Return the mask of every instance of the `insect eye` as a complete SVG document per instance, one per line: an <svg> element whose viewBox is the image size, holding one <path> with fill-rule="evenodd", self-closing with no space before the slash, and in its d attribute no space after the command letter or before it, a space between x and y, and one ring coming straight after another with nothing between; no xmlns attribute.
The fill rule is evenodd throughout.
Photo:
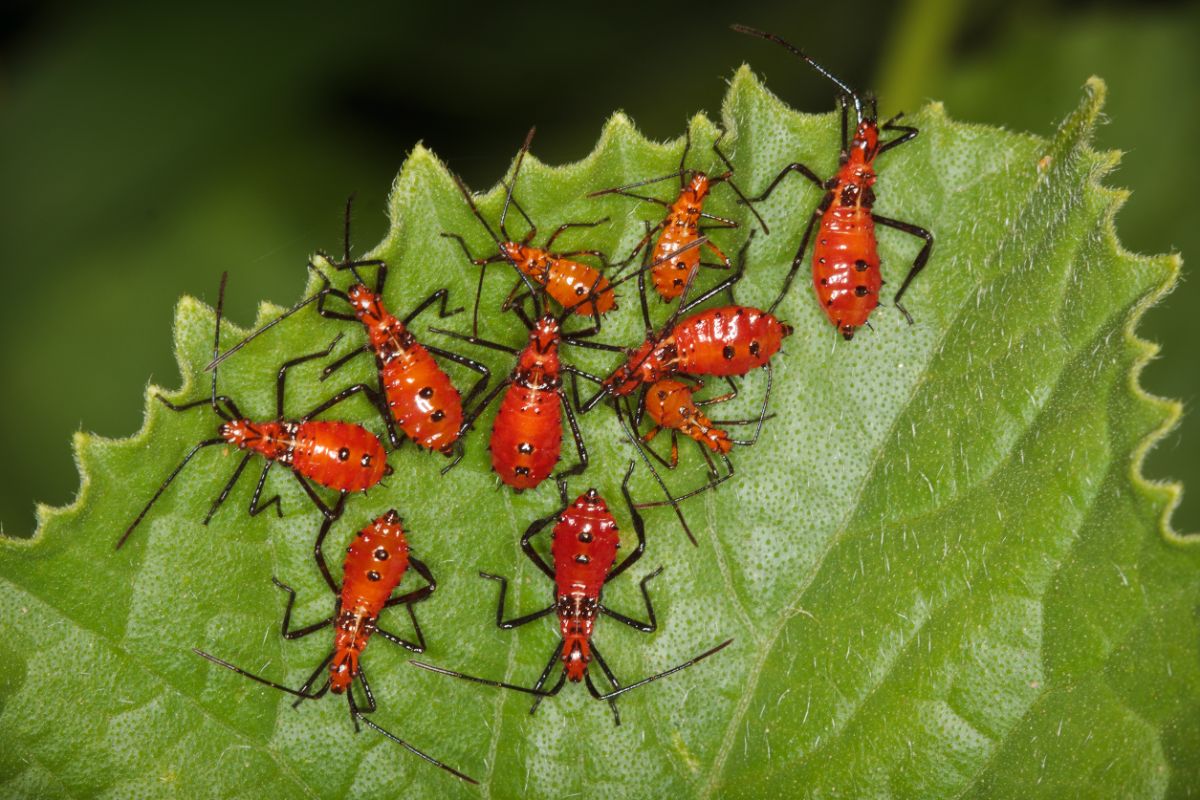
<svg viewBox="0 0 1200 800"><path fill-rule="evenodd" d="M344 461L348 460L350 455L350 450L346 447L342 447L338 452L338 456L339 460Z"/></svg>

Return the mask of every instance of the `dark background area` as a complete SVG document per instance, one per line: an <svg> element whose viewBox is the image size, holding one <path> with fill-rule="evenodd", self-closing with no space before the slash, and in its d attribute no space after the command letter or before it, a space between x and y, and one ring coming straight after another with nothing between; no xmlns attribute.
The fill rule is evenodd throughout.
<svg viewBox="0 0 1200 800"><path fill-rule="evenodd" d="M726 79L746 60L793 106L817 113L833 108L828 86L781 51L727 31L729 22L747 23L791 38L857 86L877 88L886 112L941 99L952 117L1045 134L1078 102L1083 81L1093 73L1109 81L1108 125L1100 131L1099 145L1127 151L1122 166L1108 183L1134 190L1117 223L1122 242L1134 252L1200 254L1195 133L1200 118L1200 3L1059 4L917 0L912 2L780 3L643 6L608 3L594 15L549 4L513 10L447 5L334 12L327 4L296 2L252 9L212 3L173 6L113 2L82 11L65 3L10 4L0 24L0 321L3 412L0 416L0 531L21 537L32 532L34 501L62 505L78 491L69 438L76 429L126 437L141 425L145 382L178 385L170 334L173 306L183 292L211 299L221 271L232 270L229 314L246 325L261 299L287 305L300 295L308 253L337 246L343 198L357 191L356 241L365 249L383 236L386 193L408 150L422 140L478 188L494 184L532 123L540 128L535 153L553 164L584 157L608 115L621 108L653 139L674 138L696 110L718 117ZM1186 265L1181 287L1146 318L1139 332L1164 346L1141 380L1149 390L1194 404L1200 395L1200 296ZM1151 453L1147 472L1200 486L1199 423L1190 419ZM1175 515L1178 528L1200 530L1200 501L1193 494Z"/></svg>

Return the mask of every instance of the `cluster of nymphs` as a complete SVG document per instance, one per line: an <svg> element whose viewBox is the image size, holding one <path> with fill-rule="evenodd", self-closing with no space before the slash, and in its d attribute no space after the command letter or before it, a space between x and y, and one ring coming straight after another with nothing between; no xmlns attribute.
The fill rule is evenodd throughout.
<svg viewBox="0 0 1200 800"><path fill-rule="evenodd" d="M540 248L532 243L537 229L514 195L533 131L519 153L496 228L480 213L468 188L455 178L466 204L497 245L496 253L477 258L458 233L446 233L480 269L480 292L488 264L509 264L520 278L503 305L529 329L528 344L520 351L479 337L477 291L471 335L430 328L437 333L513 355L516 365L489 391L490 371L472 358L416 340L413 319L434 306L447 318L447 289L438 290L401 319L387 309L381 297L388 266L381 260L351 259L348 204L342 259L325 256L309 266L325 279L320 290L225 352L219 348L225 277L217 303L211 395L169 408L178 411L209 406L221 419L217 436L195 444L123 534L120 547L191 458L204 447L232 445L246 452L203 520L214 515L255 453L266 460L248 510L253 516L271 507L282 517L278 495L260 503L266 476L276 463L289 470L324 517L314 548L315 563L336 599L332 616L302 628L289 625L295 592L275 581L289 595L281 633L290 640L333 626L334 649L298 689L280 685L198 650L208 660L302 700L344 693L356 730L360 721L462 780L472 780L370 721L377 706L359 659L373 634L416 653L426 645L412 607L436 589L432 570L410 553L400 515L392 509L365 525L347 550L340 585L325 560L321 546L352 492L366 491L391 473L384 442L358 424L315 419L349 398L362 395L380 412L393 449L409 438L418 446L461 460L465 438L481 413L503 394L488 444L492 465L503 483L520 492L548 480L561 456L564 414L580 459L557 475L562 510L530 524L520 542L527 557L555 584L553 603L540 610L505 620L506 579L482 573L500 584L496 623L505 630L557 614L562 638L533 687L480 678L413 661L424 669L534 696L534 708L569 682L582 682L594 698L607 702L618 725L617 696L697 663L729 645L730 639L670 669L631 684L621 685L591 640L600 614L647 633L658 627L646 584L660 571L648 573L640 584L648 621L623 615L602 604L603 587L639 561L647 546L639 508L670 504L694 544L679 503L732 477L731 449L755 443L768 417L772 359L793 329L773 314L793 281L814 234L812 272L817 299L840 334L849 340L878 304L882 282L874 232L876 222L921 237L925 242L895 298L897 307L913 276L926 264L933 241L927 230L873 214L874 157L917 136L913 127L877 122L874 106L795 48L773 35L736 26L737 30L776 42L797 54L840 88L842 147L837 174L825 181L801 163L788 164L757 198L749 198L733 183L733 166L715 141L713 149L726 171L712 175L687 167L688 146L676 172L591 194L619 195L663 206L666 212L622 262L612 264L597 250L554 251L554 240L566 230L600 223L563 223ZM285 361L276 376L277 419L252 422L217 387L217 365L276 323L313 303L320 316L362 324L367 342L324 368L322 381L358 354L373 353L379 382L349 386L294 420L285 418L285 384L290 368L329 356L341 335L325 349ZM753 213L764 233L770 230L752 204L767 197L790 172L805 177L823 189L777 297L767 309L733 304L733 290L744 271L749 234L734 263L706 235L706 230L738 228L738 223L703 211L706 197L716 184L726 184ZM628 489L636 461L630 461L621 490L637 545L618 563L619 531L614 513L594 488L569 501L566 480L585 471L589 459L576 419L604 401L612 410L667 500L635 505ZM636 278L646 333L645 341L632 349L596 340L621 284ZM752 419L712 421L702 408L736 395L733 379L759 367L768 371L761 411ZM705 485L673 498L647 453L670 469L678 462L678 435L695 440L709 467ZM562 343L620 353L623 362L602 379L561 360ZM416 632L413 642L379 627L382 610L403 605ZM462 397L437 359L453 361L479 374ZM647 282L664 301L677 303L664 324L654 327L648 311ZM692 292L700 266L726 270L726 278L701 292ZM704 375L724 379L733 391L697 400ZM641 193L648 186L678 178L679 194L671 201ZM528 234L515 241L505 227L510 208L528 223ZM334 288L323 268L351 272L356 281L345 291ZM663 429L671 433L670 457L655 452L649 441ZM549 561L539 552L532 539L552 525ZM395 594L410 566L425 585ZM580 402L577 379L593 381L599 388L590 399ZM739 441L722 426L753 425L753 435ZM593 662L603 671L605 685L599 689L588 673ZM566 322L580 316L587 327L567 334ZM314 484L340 494L327 504ZM700 308L723 293L730 304ZM850 136L847 117L852 105L857 125ZM377 274L370 288L360 274L369 269ZM645 433L640 429L647 414L654 425ZM570 376L571 397L564 390L564 376Z"/></svg>

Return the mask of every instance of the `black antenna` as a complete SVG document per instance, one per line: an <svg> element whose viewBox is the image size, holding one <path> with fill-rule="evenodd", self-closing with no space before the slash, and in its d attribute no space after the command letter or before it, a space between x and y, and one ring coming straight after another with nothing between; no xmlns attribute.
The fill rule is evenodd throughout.
<svg viewBox="0 0 1200 800"><path fill-rule="evenodd" d="M366 284L362 277L357 271L358 264L350 259L350 233L352 208L355 197L355 193L351 193L347 199L345 209L343 231L343 262L350 270L360 284Z"/></svg>
<svg viewBox="0 0 1200 800"><path fill-rule="evenodd" d="M265 332L317 300L330 291L332 285L330 279L318 268L309 261L308 268L319 275L323 280L325 285L313 294L299 302L274 319L266 323L225 352L214 356L213 360L205 366L205 371L213 371L215 381L215 371L220 364Z"/></svg>
<svg viewBox="0 0 1200 800"><path fill-rule="evenodd" d="M809 56L802 50L776 35L738 24L734 24L730 27L737 32L761 38L778 44L802 59L818 72L836 85L848 96L852 99L858 122L862 122L864 118L862 102L858 94L845 82Z"/></svg>
<svg viewBox="0 0 1200 800"><path fill-rule="evenodd" d="M120 549L139 525L159 498L196 454L206 448L228 444L222 435L212 438L203 440L192 447L175 468L159 486L154 494L116 542L115 549ZM226 423L243 417L235 402L229 397L217 394L217 373L214 368L211 386L211 395L207 398L176 405L159 394L155 397L168 408L177 412L208 406ZM220 341L220 327L223 315L224 296L228 273L224 272L221 279L215 317L214 350L214 357L219 353ZM245 459L236 470L235 481L245 463ZM224 410L218 401L225 403Z"/></svg>
<svg viewBox="0 0 1200 800"><path fill-rule="evenodd" d="M520 150L513 170L511 183L506 186L507 191L504 205L499 220L500 230L507 240L512 240L505 228L506 217L510 205L513 201L513 194L518 176L525 156L530 148L532 140L536 132L536 127L531 127ZM518 210L531 226L536 227L518 204Z"/></svg>
<svg viewBox="0 0 1200 800"><path fill-rule="evenodd" d="M221 276L219 291L215 314L215 326L213 352L214 363L220 352L220 331L223 314L223 308L228 272L224 271ZM214 411L223 419L229 419L219 408L217 402L217 371L214 366L212 371L211 390L211 404Z"/></svg>
<svg viewBox="0 0 1200 800"><path fill-rule="evenodd" d="M413 754L467 782L477 785L478 781L427 754L373 722L366 716L366 712L361 711L356 707L352 693L348 693L352 716L357 729L357 722L361 721L387 738L403 747ZM330 686L329 678L316 693L298 690L276 683L234 665L194 647L193 652L207 660L266 686L273 688L303 700L318 699L326 694ZM331 652L318 667L316 672L320 672L333 658L335 653ZM373 704L372 696L368 693L368 700Z"/></svg>
<svg viewBox="0 0 1200 800"><path fill-rule="evenodd" d="M484 228L492 240L499 245L502 241L487 222L478 208L472 196L471 191L466 185L462 178L456 173L451 172L451 176L460 192L466 201L471 211ZM442 236L447 237L448 235L443 232Z"/></svg>
<svg viewBox="0 0 1200 800"><path fill-rule="evenodd" d="M539 690L528 687L478 677L439 667L416 660L409 660L409 665L440 674L458 678L488 686L508 689L540 697L550 697L556 695L558 690Z"/></svg>
<svg viewBox="0 0 1200 800"><path fill-rule="evenodd" d="M259 683L299 698L303 700L318 699L328 691L329 685L329 680L315 693L301 691L276 683L243 669L197 648L192 648L194 653L216 664ZM326 658L322 666L332 660L334 655L332 651Z"/></svg>
<svg viewBox="0 0 1200 800"><path fill-rule="evenodd" d="M654 681L668 676L694 665L704 659L722 650L733 642L731 638L691 659L670 669L651 676L608 693L599 693L588 678L587 683L589 691L597 700L610 700Z"/></svg>

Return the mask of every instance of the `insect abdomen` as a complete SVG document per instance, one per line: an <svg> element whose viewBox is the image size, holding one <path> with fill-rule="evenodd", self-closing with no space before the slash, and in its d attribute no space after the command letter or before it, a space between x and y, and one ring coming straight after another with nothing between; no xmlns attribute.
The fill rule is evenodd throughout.
<svg viewBox="0 0 1200 800"><path fill-rule="evenodd" d="M395 510L389 510L360 531L350 545L344 563L341 609L345 612L352 612L376 619L392 592L402 579L408 567L409 550L400 517Z"/></svg>
<svg viewBox="0 0 1200 800"><path fill-rule="evenodd" d="M582 263L557 257L552 260L547 276L545 287L548 294L557 302L565 308L572 308L575 314L592 316L594 306L601 315L613 309L615 305L614 294L607 279L597 269Z"/></svg>
<svg viewBox="0 0 1200 800"><path fill-rule="evenodd" d="M752 307L740 306L726 306L700 312L683 320L674 328L673 335L678 351L678 371L695 375L735 376L744 375L754 368L764 366L781 347L783 338L791 334L792 329L771 314Z"/></svg>
<svg viewBox="0 0 1200 800"><path fill-rule="evenodd" d="M659 381L649 388L645 405L646 411L655 424L667 429L677 430L715 452L728 453L732 448L732 442L727 432L715 427L695 402L690 387L681 382L669 379Z"/></svg>
<svg viewBox="0 0 1200 800"><path fill-rule="evenodd" d="M845 333L865 324L878 302L882 281L873 221L870 210L862 207L843 207L835 204L826 211L814 248L813 263L814 288L822 308L831 322Z"/></svg>
<svg viewBox="0 0 1200 800"><path fill-rule="evenodd" d="M697 226L690 222L685 210L673 209L653 251L653 262L660 262L651 269L655 289L664 300L671 300L681 295L691 272L698 265L701 255L701 248L693 248L665 261L666 257L694 241L700 235Z"/></svg>
<svg viewBox="0 0 1200 800"><path fill-rule="evenodd" d="M515 383L506 392L494 422L490 444L492 466L503 482L516 489L534 488L550 475L561 454L562 430L560 398L556 392L530 388Z"/></svg>
<svg viewBox="0 0 1200 800"><path fill-rule="evenodd" d="M360 491L371 488L381 480L386 470L386 453L379 439L369 431L356 424L333 421L315 420L297 425L291 466L300 474L327 488L349 492Z"/></svg>
<svg viewBox="0 0 1200 800"><path fill-rule="evenodd" d="M551 550L554 563L557 596L580 595L594 599L599 597L605 579L615 560L619 541L619 533L615 520L597 491L591 488L560 514L560 520L553 529Z"/></svg>
<svg viewBox="0 0 1200 800"><path fill-rule="evenodd" d="M448 454L457 439L463 419L462 400L458 391L430 354L420 343L412 341L401 354L382 365L381 371L388 405L398 427L411 439L421 447Z"/></svg>

